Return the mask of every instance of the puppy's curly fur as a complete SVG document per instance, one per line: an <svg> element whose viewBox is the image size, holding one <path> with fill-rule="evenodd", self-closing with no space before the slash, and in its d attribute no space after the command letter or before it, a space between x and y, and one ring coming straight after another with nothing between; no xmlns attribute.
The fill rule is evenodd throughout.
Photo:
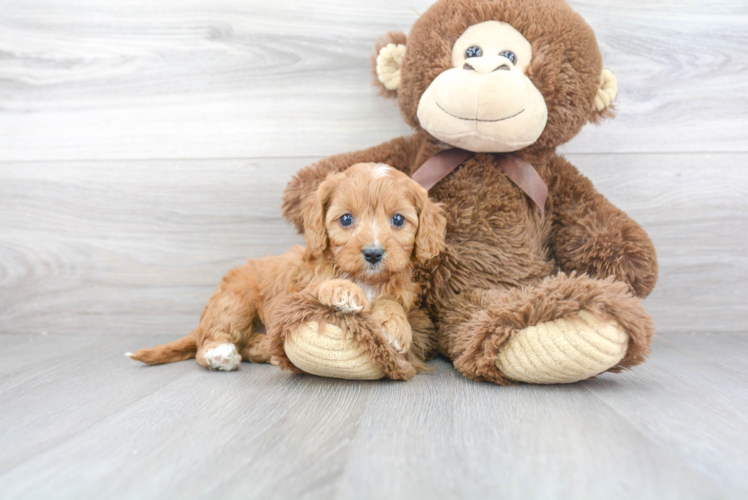
<svg viewBox="0 0 748 500"><path fill-rule="evenodd" d="M414 352L421 353L430 349L413 338L408 316L419 297L420 287L411 280L413 264L426 262L443 250L446 221L440 206L429 201L426 191L406 175L384 164L360 163L331 176L320 185L317 191L304 200L302 209L307 247L297 246L282 255L253 259L227 273L210 299L197 328L185 337L171 343L137 351L127 356L148 364L170 363L195 357L200 365L209 369L235 370L242 360L253 362L269 362L278 343L273 338L285 338L283 315L294 314L288 305L298 296L313 300L339 319L347 315L367 315L369 322L381 337L375 344L388 344L403 356L414 346ZM256 326L260 322L268 326L267 334L258 332ZM287 368L291 366L276 357L278 363Z"/></svg>

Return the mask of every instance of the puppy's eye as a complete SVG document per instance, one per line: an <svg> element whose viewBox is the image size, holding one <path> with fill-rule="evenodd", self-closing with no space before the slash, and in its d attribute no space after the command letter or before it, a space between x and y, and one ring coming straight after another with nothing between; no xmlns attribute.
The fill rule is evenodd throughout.
<svg viewBox="0 0 748 500"><path fill-rule="evenodd" d="M400 214L395 214L392 218L392 224L397 227L401 227L403 226L405 222L405 217Z"/></svg>
<svg viewBox="0 0 748 500"><path fill-rule="evenodd" d="M505 57L510 60L514 65L516 60L516 56L513 52L506 50L508 51L503 51L498 55Z"/></svg>
<svg viewBox="0 0 748 500"><path fill-rule="evenodd" d="M343 214L339 219L341 226L346 227L350 226L353 222L353 218L351 214Z"/></svg>
<svg viewBox="0 0 748 500"><path fill-rule="evenodd" d="M466 51L466 58L476 57L480 57L484 54L481 48L477 46L470 46Z"/></svg>

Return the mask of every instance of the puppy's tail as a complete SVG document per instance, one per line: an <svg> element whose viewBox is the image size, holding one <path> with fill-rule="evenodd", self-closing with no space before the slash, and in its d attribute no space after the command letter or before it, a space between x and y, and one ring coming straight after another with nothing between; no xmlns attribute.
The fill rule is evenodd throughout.
<svg viewBox="0 0 748 500"><path fill-rule="evenodd" d="M195 357L197 349L197 329L186 336L180 339L167 344L158 345L154 347L150 348L141 349L134 353L126 353L126 355L132 359L151 365L170 363L190 359Z"/></svg>

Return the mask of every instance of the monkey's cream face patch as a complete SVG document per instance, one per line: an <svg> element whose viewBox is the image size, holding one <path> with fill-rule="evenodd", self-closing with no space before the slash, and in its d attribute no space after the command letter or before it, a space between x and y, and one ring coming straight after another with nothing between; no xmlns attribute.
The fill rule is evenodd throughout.
<svg viewBox="0 0 748 500"><path fill-rule="evenodd" d="M547 122L547 109L543 96L525 74L532 57L532 47L522 34L509 24L496 21L487 21L469 27L454 44L452 52L453 67L438 75L421 97L417 114L421 126L434 137L451 145L475 152L509 152L518 150L535 142L540 136Z"/></svg>

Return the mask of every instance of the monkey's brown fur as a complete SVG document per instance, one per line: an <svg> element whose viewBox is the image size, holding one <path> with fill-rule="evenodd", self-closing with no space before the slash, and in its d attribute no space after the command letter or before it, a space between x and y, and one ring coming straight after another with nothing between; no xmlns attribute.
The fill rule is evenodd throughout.
<svg viewBox="0 0 748 500"><path fill-rule="evenodd" d="M302 202L328 174L337 172L356 162L384 162L410 175L434 154L446 147L420 127L416 113L420 97L437 75L451 67L450 50L456 39L470 26L490 19L510 23L532 44L533 56L526 74L545 99L549 120L537 142L515 153L533 165L550 188L544 217L524 193L507 178L490 154L477 154L433 187L428 195L446 206L447 224L446 251L417 270L426 309L436 323L439 351L454 361L455 367L471 378L508 384L494 363L501 345L520 329L587 310L603 318L613 318L628 332L630 340L626 357L609 371L619 371L642 362L648 353L654 324L639 302L655 287L658 269L655 250L645 230L596 191L590 182L554 150L575 136L588 121L595 122L612 115L608 109L598 113L593 105L602 69L602 59L592 29L562 0L440 0L419 18L407 38L407 48L401 70L401 83L397 92L383 90L386 96L397 96L404 118L417 132L362 151L334 156L300 170L284 191L284 214L302 232ZM406 37L401 33L389 33L382 42L405 43Z"/></svg>

